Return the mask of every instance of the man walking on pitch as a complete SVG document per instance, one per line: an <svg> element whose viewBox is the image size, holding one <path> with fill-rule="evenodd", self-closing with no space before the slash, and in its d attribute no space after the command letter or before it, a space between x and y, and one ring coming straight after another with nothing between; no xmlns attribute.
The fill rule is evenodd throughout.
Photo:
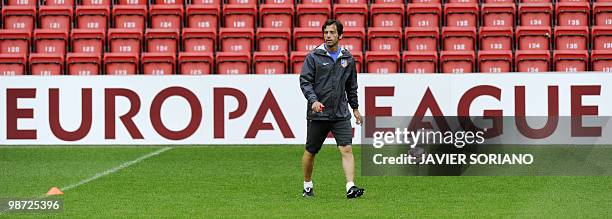
<svg viewBox="0 0 612 219"><path fill-rule="evenodd" d="M307 133L306 148L303 155L302 162L304 174L304 184L303 197L314 197L312 177L314 160L330 130L335 138L338 148L341 153L343 167L346 179L346 198L356 198L362 196L365 190L354 186L354 159L352 149L352 128L350 122L351 114L347 105L351 107L358 126L362 121L361 115L358 110L357 77L354 57L345 49L337 45L342 38L343 26L338 20L327 20L322 28L325 42L309 53L305 59L300 77L300 83L301 89L308 102L307 109Z"/></svg>

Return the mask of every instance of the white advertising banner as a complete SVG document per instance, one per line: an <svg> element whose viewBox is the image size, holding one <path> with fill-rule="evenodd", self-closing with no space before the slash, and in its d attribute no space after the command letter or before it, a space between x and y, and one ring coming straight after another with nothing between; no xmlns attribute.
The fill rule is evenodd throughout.
<svg viewBox="0 0 612 219"><path fill-rule="evenodd" d="M306 137L306 101L299 88L299 75L210 75L206 76L62 76L44 77L28 76L0 77L0 145L84 145L231 144L304 144ZM561 116L579 115L612 116L612 73L550 73L528 74L514 73L510 74L360 74L358 79L360 112L365 116L412 116L417 115L458 116L504 115L546 116L551 113ZM353 142L360 143L360 127L354 124L355 135ZM612 132L604 127L603 133Z"/></svg>

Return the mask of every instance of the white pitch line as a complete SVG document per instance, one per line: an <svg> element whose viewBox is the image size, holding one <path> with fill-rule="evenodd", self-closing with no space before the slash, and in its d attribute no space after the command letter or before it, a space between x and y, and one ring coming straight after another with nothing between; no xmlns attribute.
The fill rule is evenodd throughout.
<svg viewBox="0 0 612 219"><path fill-rule="evenodd" d="M116 167L107 170L103 172L98 173L91 177L80 181L77 183L66 186L59 189L62 191L66 191L83 185L95 180L123 169L140 162L149 158L160 154L171 149L171 147L165 147L158 150L148 154L142 156L134 160L126 162ZM44 194L37 197L36 196L36 200L40 200L48 196ZM5 209L0 211L0 215L8 211L10 209Z"/></svg>
<svg viewBox="0 0 612 219"><path fill-rule="evenodd" d="M63 187L59 190L63 191L66 191L80 186L88 183L97 179L116 172L120 170L142 161L151 157L156 156L162 153L171 149L173 149L170 147L166 147L140 157L134 160L130 161L129 161L118 166L100 173L98 173L91 177L83 180L77 183Z"/></svg>

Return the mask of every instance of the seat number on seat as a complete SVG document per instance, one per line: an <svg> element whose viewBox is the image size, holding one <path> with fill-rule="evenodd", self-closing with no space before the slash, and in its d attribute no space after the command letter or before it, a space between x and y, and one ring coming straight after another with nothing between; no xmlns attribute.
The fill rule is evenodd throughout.
<svg viewBox="0 0 612 219"><path fill-rule="evenodd" d="M452 73L463 73L464 71L464 69L462 68L453 68L452 71Z"/></svg>
<svg viewBox="0 0 612 219"><path fill-rule="evenodd" d="M25 29L25 23L14 23L13 26L13 28L18 29Z"/></svg>
<svg viewBox="0 0 612 219"><path fill-rule="evenodd" d="M376 73L380 73L385 74L389 73L389 69L387 68L377 68L376 71Z"/></svg>
<svg viewBox="0 0 612 219"><path fill-rule="evenodd" d="M494 44L490 44L490 48L494 50L499 50L503 49L503 44L499 43L492 43Z"/></svg>

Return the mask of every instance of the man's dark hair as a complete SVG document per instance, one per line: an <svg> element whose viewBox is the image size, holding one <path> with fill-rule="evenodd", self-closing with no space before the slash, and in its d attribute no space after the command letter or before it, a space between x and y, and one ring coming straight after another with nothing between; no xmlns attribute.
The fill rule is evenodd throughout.
<svg viewBox="0 0 612 219"><path fill-rule="evenodd" d="M337 20L333 19L328 19L324 24L322 27L322 32L325 32L325 28L328 26L333 25L335 24L337 28L338 35L342 35L343 33L343 26L341 22Z"/></svg>

